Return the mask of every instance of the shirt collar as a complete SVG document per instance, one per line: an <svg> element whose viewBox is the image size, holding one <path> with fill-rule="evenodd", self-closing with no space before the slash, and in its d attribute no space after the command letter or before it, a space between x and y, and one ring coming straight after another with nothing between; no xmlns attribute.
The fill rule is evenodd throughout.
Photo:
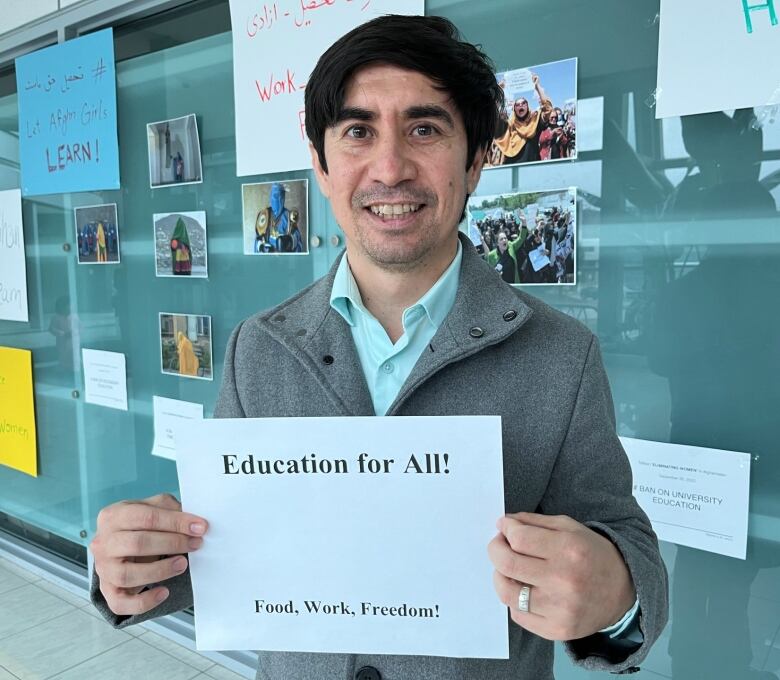
<svg viewBox="0 0 780 680"><path fill-rule="evenodd" d="M462 245L458 239L456 254L451 263L434 285L413 305L404 310L404 319L408 311L419 305L425 312L432 325L438 329L453 306L457 292L462 258ZM343 317L350 326L354 327L356 323L354 312L358 311L364 315L372 316L363 304L359 289L354 279L345 253L336 271L330 297L330 306Z"/></svg>

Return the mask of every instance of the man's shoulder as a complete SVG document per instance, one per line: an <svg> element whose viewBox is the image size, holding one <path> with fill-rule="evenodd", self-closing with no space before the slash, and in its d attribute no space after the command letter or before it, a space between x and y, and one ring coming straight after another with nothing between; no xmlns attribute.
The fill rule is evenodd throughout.
<svg viewBox="0 0 780 680"><path fill-rule="evenodd" d="M526 335L529 332L544 339L546 343L550 343L548 347L553 346L558 350L564 349L568 345L585 345L590 346L595 337L593 332L584 324L571 316L555 308L533 295L520 288L513 286L513 290L519 299L533 312L527 324ZM524 340L520 332L518 340L527 342L527 336Z"/></svg>
<svg viewBox="0 0 780 680"><path fill-rule="evenodd" d="M237 342L249 339L257 339L264 335L277 335L272 331L276 326L293 327L310 327L321 321L330 309L329 300L332 283L332 272L302 289L292 296L272 307L258 312L240 322L234 331L238 334Z"/></svg>

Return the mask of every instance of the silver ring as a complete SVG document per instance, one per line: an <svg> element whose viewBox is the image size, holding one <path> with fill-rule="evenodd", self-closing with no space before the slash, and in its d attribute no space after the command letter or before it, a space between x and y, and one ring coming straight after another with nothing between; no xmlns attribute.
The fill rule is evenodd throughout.
<svg viewBox="0 0 780 680"><path fill-rule="evenodd" d="M527 585L523 585L520 590L518 601L518 609L523 612L528 613L530 609L530 596L531 586Z"/></svg>

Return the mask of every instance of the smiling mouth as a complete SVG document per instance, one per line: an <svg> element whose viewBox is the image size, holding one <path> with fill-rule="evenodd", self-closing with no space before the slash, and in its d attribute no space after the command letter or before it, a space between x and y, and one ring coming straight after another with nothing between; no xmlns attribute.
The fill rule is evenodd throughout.
<svg viewBox="0 0 780 680"><path fill-rule="evenodd" d="M386 203L367 206L367 209L371 211L374 215L383 219L395 219L418 211L425 204L413 203L395 204Z"/></svg>

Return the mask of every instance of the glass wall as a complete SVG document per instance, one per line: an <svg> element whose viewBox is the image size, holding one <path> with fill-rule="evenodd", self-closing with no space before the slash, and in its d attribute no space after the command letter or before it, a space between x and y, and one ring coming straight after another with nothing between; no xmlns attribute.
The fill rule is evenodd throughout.
<svg viewBox="0 0 780 680"><path fill-rule="evenodd" d="M659 0L570 0L566 2L429 0L425 11L450 17L471 42L481 43L500 71L578 56L579 60L578 160L485 171L476 195L578 187L577 286L541 287L530 291L589 326L599 336L614 393L619 433L629 437L747 452L753 455L748 560L742 561L669 544L661 546L671 576L672 620L638 677L721 680L780 676L780 470L775 413L780 402L780 321L774 296L780 289L780 241L776 207L780 192L780 123L754 124L752 110L656 121L654 109ZM31 323L0 322L0 344L33 349L41 476L37 480L0 467L0 511L83 545L89 542L99 508L115 500L177 490L175 464L152 456L152 394L203 403L208 416L214 408L227 336L238 321L289 296L326 272L341 247L340 232L309 171L236 179L230 34L224 32L160 48L148 38L151 22L135 36L130 26L120 33L138 42L117 65L121 191L37 197L23 201ZM290 177L310 179L309 223L320 244L301 257L251 257L242 255L241 184ZM203 161L203 184L150 189L145 123L196 113ZM155 278L153 213L205 210L208 229L209 279ZM160 373L159 312L210 314L213 335L214 381L187 380ZM84 403L80 353L80 347L123 352L127 358L129 409L126 413ZM121 264L101 266L78 265L74 207L116 202L120 232ZM19 187L16 95L0 97L0 189ZM589 678L558 654L557 678Z"/></svg>

